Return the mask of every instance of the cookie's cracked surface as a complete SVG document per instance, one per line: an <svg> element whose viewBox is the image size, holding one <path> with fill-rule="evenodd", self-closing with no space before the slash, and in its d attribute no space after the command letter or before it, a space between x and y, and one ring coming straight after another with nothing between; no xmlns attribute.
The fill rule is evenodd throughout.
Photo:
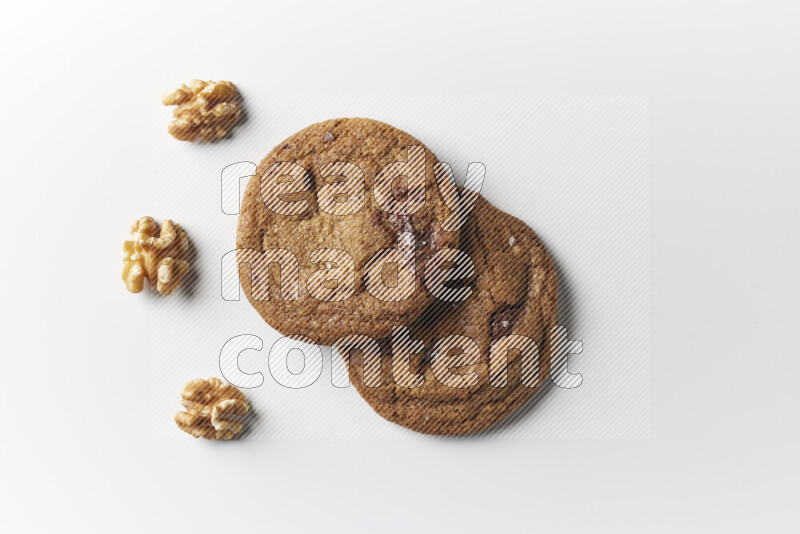
<svg viewBox="0 0 800 534"><path fill-rule="evenodd" d="M285 300L281 297L277 266L271 266L268 273L256 275L269 277L268 299L253 299L253 281L247 269L242 269L240 279L243 290L254 307L267 323L285 335L304 335L321 344L330 345L340 337L355 333L381 337L390 334L392 325L407 324L434 300L418 277L414 293L407 299L389 302L378 299L365 289L364 268L373 253L398 245L400 232L408 231L414 236L417 255L416 275L421 274L426 259L438 249L458 246L458 232L444 232L440 227L448 212L438 191L434 174L435 156L414 137L389 125L369 119L335 119L311 125L277 145L263 160L247 187L238 224L237 248L259 251L281 248L291 252L299 263L299 294L297 300ZM397 202L424 200L424 206L409 216L393 215L379 208L373 188L376 176L389 164L410 159L410 148L416 146L424 150L424 198L419 188L408 188L408 180L396 179L390 193ZM307 285L312 274L328 267L325 260L312 263L312 253L319 249L335 249L347 250L353 261L356 279L347 288L348 299L337 301L319 300L310 294ZM280 165L288 167L295 163L308 171L306 190L287 194L277 194L278 185L262 191L261 176ZM287 210L289 215L279 214L265 206L262 196L294 202ZM359 212L345 214L338 209L350 200L364 205Z"/></svg>
<svg viewBox="0 0 800 534"><path fill-rule="evenodd" d="M476 275L470 284L472 295L462 303L435 302L409 326L411 339L424 341L425 350L410 359L410 370L424 376L424 384L417 388L402 387L393 381L390 345L385 339L381 344L379 387L364 378L364 351L354 350L349 352L351 382L376 412L388 420L423 433L446 435L463 434L483 430L503 420L526 402L549 379L550 361L549 328L556 325L557 305L557 284L553 261L534 232L520 220L497 209L480 196L472 213L462 229L460 248L473 259ZM456 373L462 377L477 376L477 381L451 376L451 384L469 387L451 387L442 382L444 359L437 364L439 356L431 353L436 341L453 335L466 336L477 344L476 363L460 367ZM500 351L508 356L507 375L501 366L490 365L489 348L492 343L507 343L509 334L525 336L536 343L539 351L538 376L534 379L529 371L534 368L521 350ZM504 381L506 386L495 387Z"/></svg>

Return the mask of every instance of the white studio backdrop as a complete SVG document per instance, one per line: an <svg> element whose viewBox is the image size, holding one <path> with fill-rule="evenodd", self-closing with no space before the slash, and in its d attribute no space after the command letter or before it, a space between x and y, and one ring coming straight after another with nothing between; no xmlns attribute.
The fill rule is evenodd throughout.
<svg viewBox="0 0 800 534"><path fill-rule="evenodd" d="M0 529L12 532L376 532L795 532L800 472L797 456L800 361L792 348L800 295L798 124L800 120L800 72L798 68L800 3L795 0L535 0L378 2L365 0L282 2L175 0L170 2L40 1L0 3L0 78L3 90L0 295L2 441L0 445ZM554 391L506 427L480 438L438 439L407 432L375 416L354 390L331 387L329 349L324 349L322 378L304 391L287 391L270 380L249 394L259 414L251 437L222 443L192 439L172 423L184 380L219 375L217 360L222 343L241 332L260 336L267 350L277 338L246 302L223 302L219 295L219 256L234 246L236 218L220 211L220 169L232 162L259 159L285 137L322 118L357 115L385 120L421 139L461 177L471 160L487 165L486 198L525 221L543 238L559 265L564 324L585 349L569 363L585 380L575 391ZM160 300L124 291L120 248L132 221L146 214L183 223L198 249L195 290ZM202 146L176 142L165 132L171 111L159 103L162 93L195 78L231 80L242 88L251 115L229 141ZM266 371L266 353L251 352L241 358L249 371Z"/></svg>

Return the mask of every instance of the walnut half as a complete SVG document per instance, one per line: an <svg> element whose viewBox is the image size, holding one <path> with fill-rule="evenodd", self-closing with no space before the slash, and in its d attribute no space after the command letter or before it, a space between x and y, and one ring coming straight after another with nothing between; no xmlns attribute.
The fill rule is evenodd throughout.
<svg viewBox="0 0 800 534"><path fill-rule="evenodd" d="M199 141L206 142L226 136L230 130L239 120L241 115L240 96L234 84L228 81L216 82L212 81L194 80L188 86L184 84L179 88L168 92L162 96L162 104L178 106L173 113L174 119L168 124L168 131L175 138L182 141Z"/></svg>
<svg viewBox="0 0 800 534"><path fill-rule="evenodd" d="M176 413L175 420L179 428L197 438L202 437L208 439L231 439L242 432L244 426L242 419L249 412L250 406L244 394L234 386L227 384L216 378L205 379L195 379L185 385L181 393L182 403L187 411Z"/></svg>
<svg viewBox="0 0 800 534"><path fill-rule="evenodd" d="M160 228L152 217L142 217L133 223L131 227L132 239L123 243L123 268L122 277L128 290L134 293L142 292L145 277L151 286L164 295L169 295L180 285L189 269L189 265L186 260L189 247L188 238L182 228L169 219L164 220Z"/></svg>

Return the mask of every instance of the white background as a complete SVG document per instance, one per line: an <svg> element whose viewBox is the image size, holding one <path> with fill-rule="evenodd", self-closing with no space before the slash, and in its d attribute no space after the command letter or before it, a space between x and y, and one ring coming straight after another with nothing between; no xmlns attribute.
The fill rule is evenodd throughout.
<svg viewBox="0 0 800 534"><path fill-rule="evenodd" d="M0 521L13 531L269 530L280 531L557 531L792 530L797 499L797 364L790 339L798 317L797 186L798 103L797 2L573 2L546 3L345 3L162 3L3 6L1 16L4 178L2 221L7 244L2 253L3 353ZM183 169L157 157L165 111L154 105L163 86L198 76L226 78L275 95L362 94L630 94L650 96L651 231L649 439L545 439L435 440L405 434L384 439L256 439L218 444L163 438L152 424L154 387L150 342L154 306L160 314L168 304L121 293L117 244L133 209L157 215L214 190L185 194ZM435 148L452 134L445 126L423 132L402 124ZM280 139L236 147L257 158ZM557 248L557 231L524 215ZM488 197L511 211L517 201L496 191ZM201 156L202 147L175 147ZM208 365L208 355L197 354L197 365ZM215 256L199 267L214 268ZM167 215L182 221L177 207ZM257 111L268 122L268 107Z"/></svg>

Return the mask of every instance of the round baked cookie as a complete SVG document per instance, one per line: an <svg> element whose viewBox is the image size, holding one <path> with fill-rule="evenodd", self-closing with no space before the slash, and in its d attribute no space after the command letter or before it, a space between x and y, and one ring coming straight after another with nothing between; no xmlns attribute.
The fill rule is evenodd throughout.
<svg viewBox="0 0 800 534"><path fill-rule="evenodd" d="M465 301L454 303L438 300L409 326L409 339L424 342L424 349L417 355L408 356L407 363L399 365L398 381L393 378L392 349L403 344L402 339L396 339L393 346L388 339L380 340L380 356L365 357L364 345L336 348L349 362L349 378L360 394L378 414L388 420L422 433L442 435L452 435L476 432L498 423L520 407L549 379L551 342L548 334L557 321L557 280L553 261L536 234L522 221L495 208L479 196L474 208L461 230L460 248L472 259L475 269L474 278L464 283L473 291ZM402 369L408 369L425 380L420 387L408 387L415 380L402 373ZM535 343L538 353L538 374L535 354L526 338ZM489 348L496 343L497 357L489 358ZM457 344L452 336L463 336ZM475 342L464 341L464 336Z"/></svg>
<svg viewBox="0 0 800 534"><path fill-rule="evenodd" d="M406 324L418 316L433 299L421 280L426 260L438 249L458 246L459 231L447 232L440 226L449 213L436 184L434 169L438 159L418 139L387 124L365 118L345 118L326 121L309 126L277 145L262 161L246 189L239 219L237 235L238 262L245 263L257 253L281 249L291 252L282 259L296 258L299 265L299 291L295 296L282 294L281 280L292 286L297 280L290 277L291 270L273 264L257 273L240 268L240 283L250 302L267 323L283 334L308 336L318 344L329 345L342 336L356 333L379 337L389 335L393 325ZM413 291L385 298L378 290L375 297L366 287L365 277L384 249L408 247L408 235L414 236L416 264L403 272L414 272ZM409 172L416 183L401 172L391 173L392 163L418 161L424 157L424 172ZM388 268L376 271L387 286L400 286L399 269ZM398 212L397 206L405 205L407 215L397 215L382 209L376 197L395 204L391 211ZM374 190L375 178L382 173L395 179L379 181L392 184L390 189ZM258 286L266 281L267 289L256 295ZM344 250L348 255L341 255L332 249Z"/></svg>

